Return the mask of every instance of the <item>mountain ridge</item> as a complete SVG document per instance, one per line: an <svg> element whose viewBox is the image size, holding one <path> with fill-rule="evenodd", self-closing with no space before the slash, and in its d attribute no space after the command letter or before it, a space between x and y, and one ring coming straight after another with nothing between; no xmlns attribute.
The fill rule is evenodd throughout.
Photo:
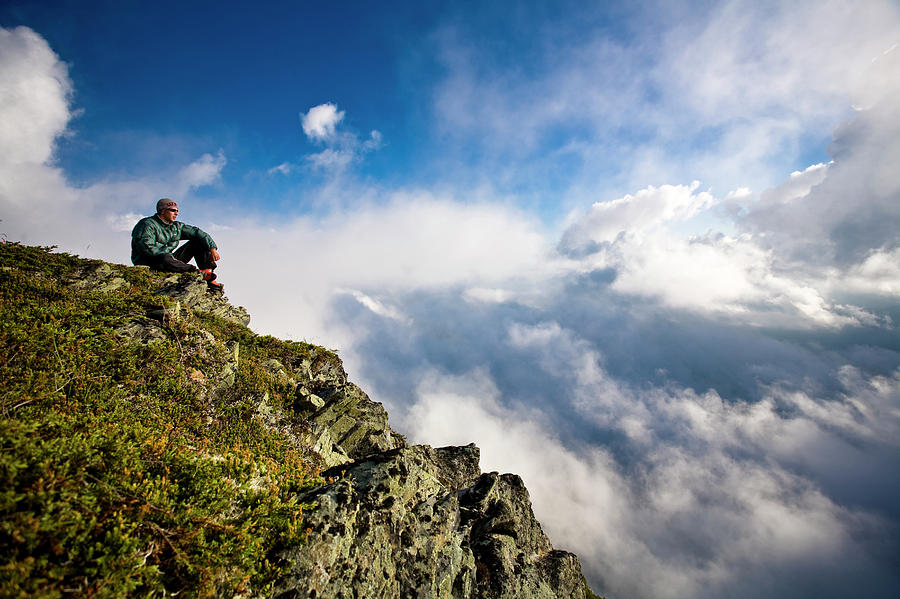
<svg viewBox="0 0 900 599"><path fill-rule="evenodd" d="M53 248L0 243L0 302L3 396L0 465L5 485L0 500L0 544L6 557L0 569L0 590L4 596L132 596L159 595L257 597L593 597L575 555L554 549L534 516L524 483L516 475L480 472L478 448L412 445L390 428L386 411L348 378L335 351L252 333L247 311L208 291L199 276L161 273L53 252Z"/></svg>

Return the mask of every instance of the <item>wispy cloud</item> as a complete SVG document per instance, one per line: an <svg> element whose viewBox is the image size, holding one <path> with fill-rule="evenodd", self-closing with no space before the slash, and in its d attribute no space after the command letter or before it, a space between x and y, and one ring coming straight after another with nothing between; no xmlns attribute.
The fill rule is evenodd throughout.
<svg viewBox="0 0 900 599"><path fill-rule="evenodd" d="M382 134L376 130L371 130L367 138L361 138L357 133L338 127L343 120L346 112L338 110L337 105L332 103L326 103L312 107L305 113L301 113L300 118L303 131L310 141L326 147L322 150L305 156L305 164L315 169L331 173L342 173L352 164L360 160L365 155L381 148L383 144ZM303 169L304 164L294 164L290 162L285 162L268 170L269 175L277 173L288 175L299 169Z"/></svg>
<svg viewBox="0 0 900 599"><path fill-rule="evenodd" d="M474 154L484 172L503 173L506 165L528 163L538 185L542 176L582 200L593 190L627 191L655 184L701 180L719 194L758 181L757 192L777 182L802 141L819 136L845 115L857 96L875 81L896 80L896 76L871 77L871 61L895 43L899 16L892 2L875 0L859 11L840 1L758 5L742 1L716 3L698 11L696 5L653 1L633 4L623 27L634 34L626 38L604 28L585 25L602 22L605 5L577 6L577 18L552 20L532 32L535 38L527 69L507 60L502 41L494 42L460 20L439 31L433 38L445 75L438 84L434 112L439 133L453 143L461 161Z"/></svg>

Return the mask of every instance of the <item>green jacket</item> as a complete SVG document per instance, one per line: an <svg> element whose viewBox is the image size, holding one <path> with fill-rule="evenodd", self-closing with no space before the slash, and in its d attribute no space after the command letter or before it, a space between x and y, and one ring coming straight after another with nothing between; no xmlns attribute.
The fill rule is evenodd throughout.
<svg viewBox="0 0 900 599"><path fill-rule="evenodd" d="M198 239L204 242L208 249L218 248L209 234L197 227L177 221L167 225L157 214L142 219L136 224L132 232L132 262L136 265L151 265L150 257L173 253L180 240Z"/></svg>

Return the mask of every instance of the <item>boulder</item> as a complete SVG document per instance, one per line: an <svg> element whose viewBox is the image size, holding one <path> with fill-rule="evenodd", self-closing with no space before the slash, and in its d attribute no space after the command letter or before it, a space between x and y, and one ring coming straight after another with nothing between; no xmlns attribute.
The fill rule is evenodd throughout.
<svg viewBox="0 0 900 599"><path fill-rule="evenodd" d="M586 598L586 588L577 557L569 553L554 550L533 514L527 492L519 476L480 473L476 446L437 448L419 445L382 452L323 473L330 482L299 497L302 502L316 502L317 508L304 514L308 534L306 545L285 551L281 558L287 572L276 590L279 597L384 599L402 597L437 598Z"/></svg>

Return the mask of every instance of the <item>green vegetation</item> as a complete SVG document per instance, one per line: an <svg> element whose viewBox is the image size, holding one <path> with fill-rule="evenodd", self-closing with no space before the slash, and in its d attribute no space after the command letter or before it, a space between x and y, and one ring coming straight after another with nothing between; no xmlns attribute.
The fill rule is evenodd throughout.
<svg viewBox="0 0 900 599"><path fill-rule="evenodd" d="M321 482L308 448L300 447L253 417L262 396L274 407L290 407L301 368L341 368L335 354L311 345L258 336L245 327L214 316L182 309L178 318L150 317L179 309L171 299L153 294L161 275L137 267L111 266L126 283L111 291L77 284L79 274L102 264L42 248L0 243L0 556L0 597L122 596L231 596L251 591L262 593L279 575L277 551L303 541L302 506L295 494ZM142 340L123 332L135 323L158 331L156 338ZM263 365L278 359L290 376Z"/></svg>

